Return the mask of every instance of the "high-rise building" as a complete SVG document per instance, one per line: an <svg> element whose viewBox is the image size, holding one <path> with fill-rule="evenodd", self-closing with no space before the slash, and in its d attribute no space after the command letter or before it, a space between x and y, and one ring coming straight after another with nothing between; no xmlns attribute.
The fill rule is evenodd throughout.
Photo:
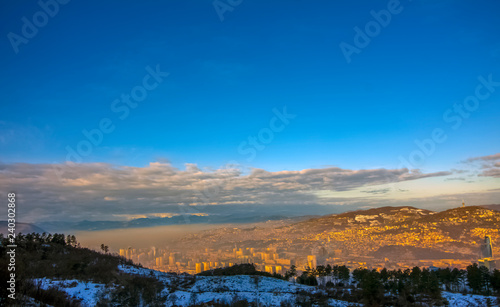
<svg viewBox="0 0 500 307"><path fill-rule="evenodd" d="M307 258L308 267L312 269L315 269L317 266L317 260L315 255L308 255Z"/></svg>
<svg viewBox="0 0 500 307"><path fill-rule="evenodd" d="M492 246L491 241L491 237L489 236L485 236L484 241L481 245L481 259L488 258L493 258Z"/></svg>
<svg viewBox="0 0 500 307"><path fill-rule="evenodd" d="M203 270L206 271L210 270L210 263L208 262L203 262Z"/></svg>
<svg viewBox="0 0 500 307"><path fill-rule="evenodd" d="M281 266L277 266L279 265L275 266L275 273L282 274L283 272L283 267Z"/></svg>
<svg viewBox="0 0 500 307"><path fill-rule="evenodd" d="M265 265L265 272L273 274L271 273L274 273L273 266L269 265Z"/></svg>
<svg viewBox="0 0 500 307"><path fill-rule="evenodd" d="M163 266L163 257L157 257L156 260L156 266Z"/></svg>
<svg viewBox="0 0 500 307"><path fill-rule="evenodd" d="M483 258L485 259L479 259L479 265L482 266L486 267L487 269L491 271L495 269L496 269L496 261L488 258Z"/></svg>
<svg viewBox="0 0 500 307"><path fill-rule="evenodd" d="M203 270L202 263L196 263L196 274L201 273Z"/></svg>
<svg viewBox="0 0 500 307"><path fill-rule="evenodd" d="M486 267L489 270L494 270L496 267L496 261L493 257L491 238L490 236L485 236L484 241L481 245L480 254L480 258L478 261L480 266Z"/></svg>

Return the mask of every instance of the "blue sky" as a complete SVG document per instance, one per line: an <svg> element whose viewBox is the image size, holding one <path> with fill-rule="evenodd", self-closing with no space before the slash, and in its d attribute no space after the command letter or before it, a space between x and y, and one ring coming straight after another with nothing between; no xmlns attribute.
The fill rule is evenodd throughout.
<svg viewBox="0 0 500 307"><path fill-rule="evenodd" d="M434 129L441 128L448 137L418 167L424 174L463 168L463 161L469 158L493 155L500 152L500 87L483 101L457 129L443 119L444 112L474 93L480 76L500 82L499 1L372 1L255 1L243 0L219 17L212 1L72 1L58 5L58 12L26 43L13 48L8 33L22 35L23 17L31 21L42 8L34 1L3 1L0 5L0 26L4 37L0 42L2 101L0 105L0 163L63 164L67 156L67 146L74 148L85 138L81 131L97 128L102 118L110 118L115 128L83 158L82 163L108 163L119 166L145 167L156 161L169 161L173 167L184 169L184 163L193 163L202 168L218 168L230 161L271 172L321 169L332 166L353 170L400 168L399 156L407 158L417 147L414 141L430 138ZM113 101L142 83L148 66L169 73L123 121L112 108ZM375 19L370 11L386 10L391 3L400 11L391 15L391 19L348 64L339 46L343 42L354 45L355 27L362 29ZM249 138L267 128L277 109L297 115L252 158L237 149ZM481 179L493 185L499 179L490 176Z"/></svg>

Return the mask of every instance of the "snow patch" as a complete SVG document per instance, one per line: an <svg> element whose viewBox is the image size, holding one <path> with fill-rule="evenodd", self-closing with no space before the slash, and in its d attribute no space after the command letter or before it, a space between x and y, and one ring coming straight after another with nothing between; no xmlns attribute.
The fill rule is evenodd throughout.
<svg viewBox="0 0 500 307"><path fill-rule="evenodd" d="M370 220L375 219L379 217L378 215L357 215L355 218L356 221L361 222L367 222L365 221Z"/></svg>
<svg viewBox="0 0 500 307"><path fill-rule="evenodd" d="M223 303L230 303L236 300L242 300L246 299L249 302L258 302L264 306L280 306L282 302L288 302L294 305L296 301L297 294L303 291L311 293L322 291L315 287L307 286L273 278L260 276L253 276L239 275L237 276L197 276L196 281L193 286L188 289L179 290L169 294L167 299L166 306L189 306L193 304L207 303L213 301ZM354 305L344 301L331 299L328 306L337 306L341 307Z"/></svg>
<svg viewBox="0 0 500 307"><path fill-rule="evenodd" d="M456 293L446 292L442 291L442 296L448 300L450 307L475 306L479 307L483 306L487 306L487 299L489 298L493 306L500 305L500 303L495 296L486 296L469 294L465 295L460 293Z"/></svg>
<svg viewBox="0 0 500 307"><path fill-rule="evenodd" d="M34 285L40 285L41 288L45 290L55 287L62 291L66 292L69 296L76 299L81 300L80 304L85 307L88 306L95 306L98 300L99 295L106 287L106 285L100 283L86 282L74 279L70 280L54 280L46 278L39 278L33 279Z"/></svg>

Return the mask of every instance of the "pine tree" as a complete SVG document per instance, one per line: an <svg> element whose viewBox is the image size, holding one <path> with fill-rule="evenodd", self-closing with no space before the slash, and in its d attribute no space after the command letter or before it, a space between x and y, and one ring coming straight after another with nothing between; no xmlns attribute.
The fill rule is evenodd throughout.
<svg viewBox="0 0 500 307"><path fill-rule="evenodd" d="M482 283L483 283L482 273L481 272L479 268L477 263L468 266L467 269L467 278L469 287L473 290L473 293L480 293L483 287Z"/></svg>

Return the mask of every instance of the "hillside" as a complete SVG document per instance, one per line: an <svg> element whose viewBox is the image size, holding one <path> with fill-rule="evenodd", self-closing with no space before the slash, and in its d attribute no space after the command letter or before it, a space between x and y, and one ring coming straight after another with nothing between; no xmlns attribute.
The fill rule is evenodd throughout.
<svg viewBox="0 0 500 307"><path fill-rule="evenodd" d="M320 232L334 228L342 228L356 226L366 227L367 226L375 226L407 221L414 219L418 219L424 216L435 214L435 212L423 209L420 209L408 206L398 207L383 207L364 210L359 210L316 218L297 223L293 226L297 228L306 227L309 229Z"/></svg>
<svg viewBox="0 0 500 307"><path fill-rule="evenodd" d="M382 247L381 247L376 251L371 254L373 256L378 259L389 258L387 259L393 258L393 255L401 255L402 258L410 260L429 259L461 259L469 257L463 254L457 253L453 253L430 248L423 248L411 246L387 245Z"/></svg>
<svg viewBox="0 0 500 307"><path fill-rule="evenodd" d="M197 279L190 287L182 288L167 294L165 301L164 306L176 306L180 307L197 306L257 306L256 302L259 301L259 306L300 306L296 303L302 301L299 297L309 292L313 295L319 292L313 287L301 285L269 278L259 278L258 287L253 276L228 276L226 277L205 277ZM76 298L82 306L95 306L102 295L106 293L106 285L97 283L88 283L76 280L61 280L39 279L37 281L41 288L46 290L56 287L70 296ZM492 296L475 295L447 292L443 291L442 295L448 303L448 307L477 307L488 306L488 299L491 305L499 299ZM326 299L323 306L345 307L352 306L363 306L362 304L334 299ZM150 270L131 267L123 267L122 271L126 274L141 276L151 276ZM169 281L169 276L158 272L154 272L160 280ZM300 304L304 307L308 304Z"/></svg>
<svg viewBox="0 0 500 307"><path fill-rule="evenodd" d="M314 254L323 259L335 258L339 261L349 261L352 268L367 262L380 267L385 260L399 262L410 259L455 259L456 265L464 267L477 258L480 243L486 234L492 237L494 253L498 253L500 244L500 211L475 206L455 208L441 212L437 212L405 206L406 207L385 207L356 211L310 219L277 227L225 228L214 229L183 237L176 245L172 245L172 249L183 252L201 248L230 250L235 246L260 250L270 249L287 254L296 259L304 259L307 255ZM416 247L425 249L426 253L416 253L427 257L414 256L408 257L407 254L397 253L375 252L386 246ZM415 265L415 262L410 262L406 265Z"/></svg>
<svg viewBox="0 0 500 307"><path fill-rule="evenodd" d="M499 211L500 211L500 204L492 204L488 205L483 205L479 206L487 209L489 209Z"/></svg>
<svg viewBox="0 0 500 307"><path fill-rule="evenodd" d="M492 236L494 247L498 247L500 237L498 231L500 227L500 212L480 207L472 207L456 208L440 212L436 212L408 207L385 207L383 208L354 212L323 218L326 223L319 219L307 221L295 225L303 230L307 229L309 233L304 235L311 240L333 243L351 254L367 255L367 252L372 252L382 247L395 245L424 248L428 249L428 259L435 258L440 258L443 252L450 253L448 258L457 259L476 259L478 244L486 234ZM401 259L398 253L385 254L395 260ZM309 230L315 231L320 226L328 223L328 227L321 228L322 232L310 233ZM431 251L435 250L434 256Z"/></svg>

